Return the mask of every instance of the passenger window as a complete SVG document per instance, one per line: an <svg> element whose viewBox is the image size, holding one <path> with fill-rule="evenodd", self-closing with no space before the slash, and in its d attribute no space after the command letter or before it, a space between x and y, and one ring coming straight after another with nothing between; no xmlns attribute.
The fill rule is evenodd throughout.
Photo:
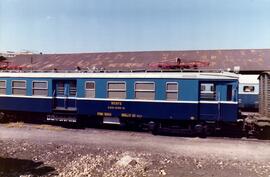
<svg viewBox="0 0 270 177"><path fill-rule="evenodd" d="M48 82L46 81L33 81L32 90L32 94L35 95L44 96L48 96Z"/></svg>
<svg viewBox="0 0 270 177"><path fill-rule="evenodd" d="M254 92L255 91L255 87L253 86L244 86L243 89L244 92Z"/></svg>
<svg viewBox="0 0 270 177"><path fill-rule="evenodd" d="M124 82L108 82L108 98L117 98L122 99L126 98L126 83Z"/></svg>
<svg viewBox="0 0 270 177"><path fill-rule="evenodd" d="M155 84L152 82L136 82L135 85L135 99L154 100L155 98Z"/></svg>
<svg viewBox="0 0 270 177"><path fill-rule="evenodd" d="M166 100L178 100L178 83L174 82L167 82L166 85Z"/></svg>
<svg viewBox="0 0 270 177"><path fill-rule="evenodd" d="M216 99L215 85L212 83L201 83L200 88L200 100L211 101L217 100Z"/></svg>
<svg viewBox="0 0 270 177"><path fill-rule="evenodd" d="M85 97L90 98L95 98L95 82L93 81L88 81L86 82L85 83Z"/></svg>
<svg viewBox="0 0 270 177"><path fill-rule="evenodd" d="M22 81L24 80L20 81L12 81L12 94L17 95L26 95L26 81Z"/></svg>
<svg viewBox="0 0 270 177"><path fill-rule="evenodd" d="M1 80L0 83L0 93L1 95L5 95L6 93L6 81L5 80Z"/></svg>

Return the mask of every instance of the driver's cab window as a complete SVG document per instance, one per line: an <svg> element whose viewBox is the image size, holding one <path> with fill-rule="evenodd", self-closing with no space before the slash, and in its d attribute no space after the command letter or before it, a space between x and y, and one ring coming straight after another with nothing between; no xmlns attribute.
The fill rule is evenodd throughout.
<svg viewBox="0 0 270 177"><path fill-rule="evenodd" d="M214 83L201 83L200 86L200 100L211 101L212 101L216 100L216 94L215 87Z"/></svg>

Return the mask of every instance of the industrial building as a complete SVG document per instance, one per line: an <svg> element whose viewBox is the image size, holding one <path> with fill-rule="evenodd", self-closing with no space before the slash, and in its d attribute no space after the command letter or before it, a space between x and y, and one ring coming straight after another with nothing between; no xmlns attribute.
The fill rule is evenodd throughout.
<svg viewBox="0 0 270 177"><path fill-rule="evenodd" d="M227 70L239 69L240 73L259 74L261 71L270 70L270 49L242 49L240 50L203 50L181 51L151 51L129 52L113 52L91 53L81 53L59 54L46 54L42 53L36 54L19 54L12 57L8 57L9 66L19 66L24 69L43 70L53 70L51 69L64 70L84 69L91 70L150 70L163 68L163 66L168 67L177 65L177 62L181 62L182 65L195 65L199 65L195 68L200 69L214 70L218 69Z"/></svg>

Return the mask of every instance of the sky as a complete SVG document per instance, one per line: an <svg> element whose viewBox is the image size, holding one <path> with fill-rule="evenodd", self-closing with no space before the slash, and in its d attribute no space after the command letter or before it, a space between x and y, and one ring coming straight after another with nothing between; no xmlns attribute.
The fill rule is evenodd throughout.
<svg viewBox="0 0 270 177"><path fill-rule="evenodd" d="M193 50L234 49L247 49L270 48L270 0L0 0L0 51L16 51L29 50L34 52L53 53L107 52L122 51Z"/></svg>

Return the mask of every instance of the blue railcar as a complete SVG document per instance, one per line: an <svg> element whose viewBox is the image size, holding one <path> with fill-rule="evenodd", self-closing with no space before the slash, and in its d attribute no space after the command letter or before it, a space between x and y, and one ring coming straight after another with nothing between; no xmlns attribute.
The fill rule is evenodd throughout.
<svg viewBox="0 0 270 177"><path fill-rule="evenodd" d="M72 73L26 72L2 72L0 75L0 111L7 113L16 113L20 115L23 113L36 113L46 116L48 120L61 120L65 121L88 120L96 119L106 123L120 124L123 122L153 123L166 124L180 124L184 122L194 126L201 125L221 123L233 123L237 122L238 116L238 77L236 74L224 72L213 73L200 72L162 72L108 73L98 73L76 72Z"/></svg>
<svg viewBox="0 0 270 177"><path fill-rule="evenodd" d="M239 107L242 111L246 111L248 112L253 111L258 112L259 102L259 81L258 79L259 75L240 75L239 78Z"/></svg>

